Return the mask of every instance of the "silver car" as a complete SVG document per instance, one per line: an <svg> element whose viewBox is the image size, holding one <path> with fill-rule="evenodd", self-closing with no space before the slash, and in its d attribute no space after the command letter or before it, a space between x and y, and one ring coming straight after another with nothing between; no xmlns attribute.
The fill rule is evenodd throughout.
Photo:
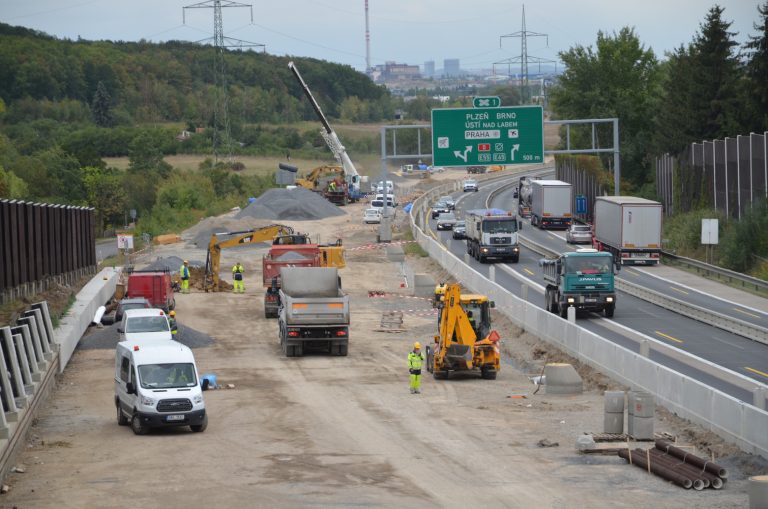
<svg viewBox="0 0 768 509"><path fill-rule="evenodd" d="M566 232L566 242L569 244L580 244L584 243L588 244L592 244L592 230L590 225L572 224Z"/></svg>
<svg viewBox="0 0 768 509"><path fill-rule="evenodd" d="M437 220L437 230L453 229L453 227L456 223L456 217L454 213L450 212L448 213L441 213Z"/></svg>

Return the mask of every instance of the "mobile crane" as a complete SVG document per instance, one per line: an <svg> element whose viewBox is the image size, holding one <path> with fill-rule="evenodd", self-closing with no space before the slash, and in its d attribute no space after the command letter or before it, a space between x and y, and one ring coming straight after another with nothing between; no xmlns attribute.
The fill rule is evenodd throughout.
<svg viewBox="0 0 768 509"><path fill-rule="evenodd" d="M348 200L352 202L358 201L363 195L360 190L361 179L366 181L367 177L361 177L348 155L344 146L341 142L338 136L331 126L301 75L292 60L288 66L302 88L318 118L323 126L323 130L321 130L321 135L337 161L341 164L341 169L343 172L343 178L346 184ZM316 189L324 193L328 189Z"/></svg>
<svg viewBox="0 0 768 509"><path fill-rule="evenodd" d="M485 295L462 295L459 284L448 284L445 288L439 307L439 334L434 337L435 346L426 346L426 362L427 370L432 373L435 379L447 379L451 373L479 371L482 379L495 380L500 367L499 333L491 329L490 309L495 305Z"/></svg>

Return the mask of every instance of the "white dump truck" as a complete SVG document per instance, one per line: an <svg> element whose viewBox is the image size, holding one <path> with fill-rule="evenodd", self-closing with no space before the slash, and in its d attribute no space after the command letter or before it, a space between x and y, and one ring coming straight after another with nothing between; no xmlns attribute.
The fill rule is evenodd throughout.
<svg viewBox="0 0 768 509"><path fill-rule="evenodd" d="M342 291L340 278L336 268L307 267L282 267L281 272L280 305L278 313L279 325L279 339L284 354L290 357L303 355L305 348L311 347L326 348L333 355L346 356L348 352L350 315L349 296Z"/></svg>
<svg viewBox="0 0 768 509"><path fill-rule="evenodd" d="M628 196L602 196L596 198L594 214L594 247L602 251L609 251L623 264L658 264L661 253L662 205L657 202L643 198Z"/></svg>
<svg viewBox="0 0 768 509"><path fill-rule="evenodd" d="M531 218L531 225L542 229L547 228L556 228L567 229L572 221L572 187L569 183L557 180L534 180L530 182L531 190L530 200Z"/></svg>
<svg viewBox="0 0 768 509"><path fill-rule="evenodd" d="M514 213L499 209L475 209L467 211L465 215L466 231L467 253L482 263L492 260L508 260L514 263L518 263L520 252L519 247L518 232L520 224Z"/></svg>

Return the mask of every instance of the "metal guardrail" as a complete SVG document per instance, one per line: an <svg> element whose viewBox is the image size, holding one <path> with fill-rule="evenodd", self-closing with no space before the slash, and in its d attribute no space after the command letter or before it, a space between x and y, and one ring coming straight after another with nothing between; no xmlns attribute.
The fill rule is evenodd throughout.
<svg viewBox="0 0 768 509"><path fill-rule="evenodd" d="M682 265L694 270L697 274L734 284L738 283L741 287L756 291L759 294L768 296L768 281L757 278L727 269L689 258L680 256L670 252L662 251L662 257L667 259L674 264Z"/></svg>
<svg viewBox="0 0 768 509"><path fill-rule="evenodd" d="M760 326L695 305L627 281L616 279L615 284L616 288L621 291L640 299L701 322L764 344L768 344L768 329ZM559 256L559 253L528 239L521 239L521 243L533 251L546 256Z"/></svg>

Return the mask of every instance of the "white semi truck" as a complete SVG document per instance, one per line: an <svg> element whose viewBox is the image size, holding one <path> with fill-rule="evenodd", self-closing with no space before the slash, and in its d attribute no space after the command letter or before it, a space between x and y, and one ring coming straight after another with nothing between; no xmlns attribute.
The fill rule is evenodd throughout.
<svg viewBox="0 0 768 509"><path fill-rule="evenodd" d="M621 264L658 264L661 254L662 204L643 198L627 196L602 196L596 198L594 214L594 247L602 251L610 251Z"/></svg>
<svg viewBox="0 0 768 509"><path fill-rule="evenodd" d="M498 209L477 209L468 211L465 215L467 252L481 263L486 263L489 259L506 260L518 263L520 254L518 236L518 232L520 224L514 213Z"/></svg>
<svg viewBox="0 0 768 509"><path fill-rule="evenodd" d="M572 221L572 187L569 183L557 180L532 180L530 184L531 193L530 197L531 225L542 229L547 228L556 228L567 229Z"/></svg>

